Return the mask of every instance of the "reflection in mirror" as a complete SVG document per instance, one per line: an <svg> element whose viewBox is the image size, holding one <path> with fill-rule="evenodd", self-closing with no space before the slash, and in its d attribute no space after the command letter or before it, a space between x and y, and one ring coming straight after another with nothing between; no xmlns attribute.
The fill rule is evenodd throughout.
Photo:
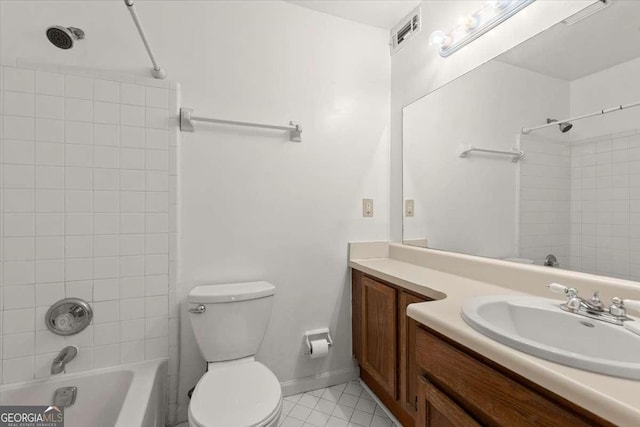
<svg viewBox="0 0 640 427"><path fill-rule="evenodd" d="M404 243L520 262L570 269L640 281L640 105L640 5L639 1L618 1L579 22L560 23L555 26L406 107L403 114Z"/></svg>

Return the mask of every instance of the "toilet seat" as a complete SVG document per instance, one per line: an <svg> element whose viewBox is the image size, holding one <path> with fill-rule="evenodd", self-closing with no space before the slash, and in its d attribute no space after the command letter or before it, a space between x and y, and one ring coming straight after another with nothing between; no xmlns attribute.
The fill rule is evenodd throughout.
<svg viewBox="0 0 640 427"><path fill-rule="evenodd" d="M200 427L264 427L274 425L280 415L282 402L282 395L280 383L272 372L264 365L251 359L231 363L227 362L213 363L209 364L209 370L199 381L193 393L189 407L189 420L192 425Z"/></svg>

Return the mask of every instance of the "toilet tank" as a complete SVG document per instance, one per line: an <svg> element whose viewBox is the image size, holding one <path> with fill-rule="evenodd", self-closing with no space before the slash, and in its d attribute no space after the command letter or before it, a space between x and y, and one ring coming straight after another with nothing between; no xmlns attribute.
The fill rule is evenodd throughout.
<svg viewBox="0 0 640 427"><path fill-rule="evenodd" d="M275 291L275 287L266 281L196 286L189 292L187 302L192 328L199 346L201 353L207 362L232 360L255 355L263 339L270 319Z"/></svg>

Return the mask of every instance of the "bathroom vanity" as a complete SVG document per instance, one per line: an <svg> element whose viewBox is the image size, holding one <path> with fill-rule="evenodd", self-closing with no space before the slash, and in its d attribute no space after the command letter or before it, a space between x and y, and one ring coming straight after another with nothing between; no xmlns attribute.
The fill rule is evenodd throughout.
<svg viewBox="0 0 640 427"><path fill-rule="evenodd" d="M460 314L461 303L469 297L483 295L521 295L532 281L541 280L540 291L532 288L530 292L545 296L545 279L535 267L522 267L519 289L500 286L487 281L492 269L498 285L504 275L518 275L517 271L501 272L501 266L508 269L519 268L504 262L391 244L384 253L352 251L350 263L352 269L353 353L360 366L361 378L404 426L557 426L561 425L580 426L638 425L640 421L640 404L635 397L640 389L640 381L596 374L547 361L518 351L494 341L474 330L463 321ZM454 265L468 273L467 277L450 272ZM577 274L555 271L551 274ZM435 269L432 262L441 268Z"/></svg>

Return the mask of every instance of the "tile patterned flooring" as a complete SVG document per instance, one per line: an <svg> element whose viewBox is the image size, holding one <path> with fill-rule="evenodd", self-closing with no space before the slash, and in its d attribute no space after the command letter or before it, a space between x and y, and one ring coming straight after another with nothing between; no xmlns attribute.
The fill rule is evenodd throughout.
<svg viewBox="0 0 640 427"><path fill-rule="evenodd" d="M279 426L284 427L403 427L393 423L381 408L361 385L357 379L356 381L294 395L283 398L283 408ZM188 423L184 423L175 427L188 427Z"/></svg>
<svg viewBox="0 0 640 427"><path fill-rule="evenodd" d="M290 396L284 397L282 414L279 426L284 427L396 427L390 419L357 380L347 383Z"/></svg>

